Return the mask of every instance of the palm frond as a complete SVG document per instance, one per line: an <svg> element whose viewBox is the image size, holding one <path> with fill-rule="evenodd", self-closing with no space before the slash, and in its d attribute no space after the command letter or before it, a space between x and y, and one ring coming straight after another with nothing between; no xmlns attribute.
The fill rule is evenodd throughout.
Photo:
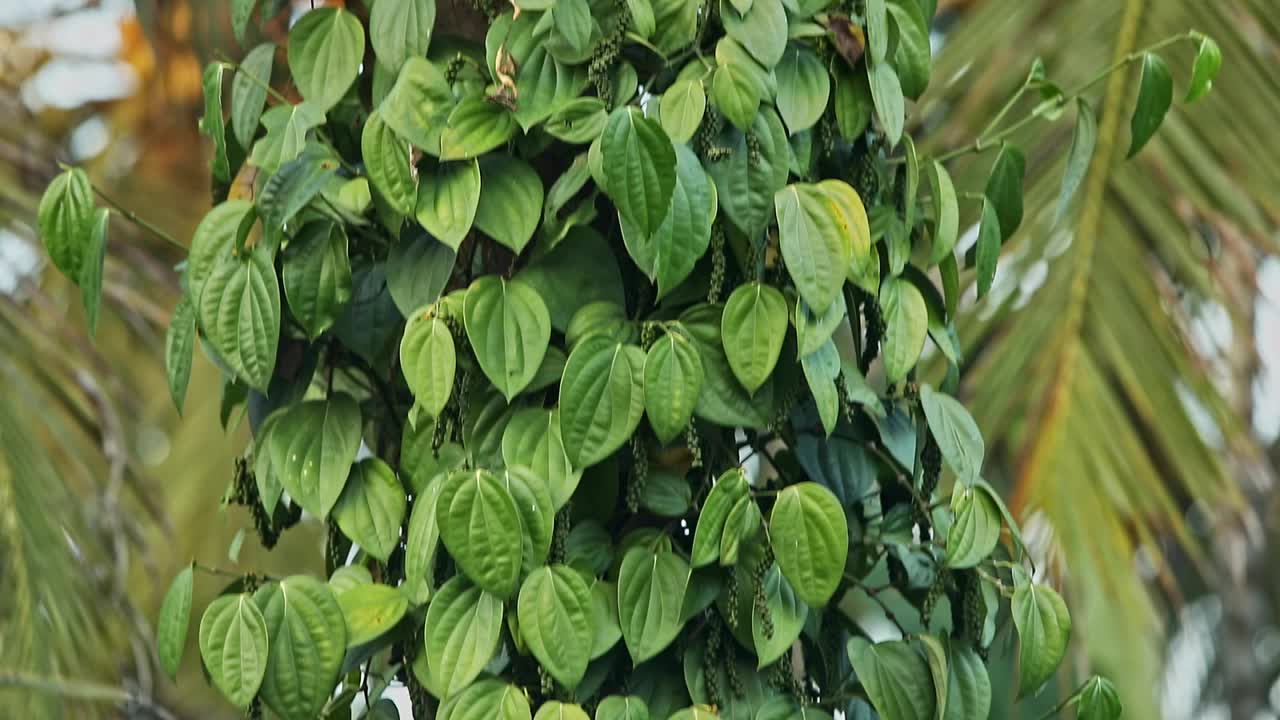
<svg viewBox="0 0 1280 720"><path fill-rule="evenodd" d="M1128 717L1154 717L1162 643L1159 600L1149 590L1147 570L1171 589L1170 550L1203 560L1205 545L1184 519L1195 500L1220 508L1240 501L1221 459L1231 453L1256 452L1230 401L1250 379L1231 376L1215 386L1214 362L1192 350L1186 329L1204 307L1223 302L1239 335L1251 334L1239 299L1221 291L1238 285L1236 258L1274 247L1280 153L1266 138L1280 105L1280 86L1271 71L1279 31L1263 0L1139 0L1060 3L1055 0L990 0L966 12L949 35L934 76L944 82L919 109L926 122L941 120L933 141L948 146L968 143L1024 78L1035 56L1043 57L1052 78L1069 88L1100 68L1156 40L1194 27L1214 36L1222 46L1227 66L1211 97L1194 106L1175 105L1160 136L1133 161L1124 162L1137 69L1114 76L1092 103L1100 112L1098 149L1072 219L1055 229L1052 207L1071 134L1069 117L1028 150L1027 206L1037 209L1005 249L992 298L960 322L969 362L964 394L991 443L991 457L1012 489L1019 514L1053 536L1074 602L1078 629L1098 670L1108 671L1124 685ZM989 160L978 158L958 170L970 187L981 187ZM1193 46L1176 48L1175 73L1190 66ZM987 76L972 77L977 56Z"/></svg>

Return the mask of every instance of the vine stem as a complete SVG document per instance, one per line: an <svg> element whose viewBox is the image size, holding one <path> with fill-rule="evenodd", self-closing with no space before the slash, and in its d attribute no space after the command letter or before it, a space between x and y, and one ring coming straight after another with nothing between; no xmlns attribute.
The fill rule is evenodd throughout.
<svg viewBox="0 0 1280 720"><path fill-rule="evenodd" d="M1019 88L991 122L971 144L941 154L931 159L942 163L969 154L981 154L1000 145L1004 141L1043 116L1035 110L1003 130L992 133L1029 86L1025 81ZM1053 102L1052 109L1059 109L1077 100L1086 92L1112 74L1140 60L1150 53L1184 41L1197 41L1204 36L1198 31L1190 30L1169 37L1140 49L1134 50L1100 71L1093 77L1070 92L1058 96Z"/></svg>
<svg viewBox="0 0 1280 720"><path fill-rule="evenodd" d="M247 573L236 572L198 563L192 563L192 567L196 570L209 575L224 577L235 579L242 579ZM278 580L270 576L261 576L270 581Z"/></svg>

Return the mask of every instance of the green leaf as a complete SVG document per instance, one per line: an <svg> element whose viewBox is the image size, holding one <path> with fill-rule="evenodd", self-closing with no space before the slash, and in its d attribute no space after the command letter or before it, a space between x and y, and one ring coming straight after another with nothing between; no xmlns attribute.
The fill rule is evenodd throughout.
<svg viewBox="0 0 1280 720"><path fill-rule="evenodd" d="M844 512L838 500L830 490L814 482L803 482L789 487L780 492L772 510L769 523L769 537L779 567L802 601L812 607L824 607L831 598L843 574L849 543L848 527Z"/></svg>
<svg viewBox="0 0 1280 720"><path fill-rule="evenodd" d="M392 298L402 315L409 317L416 311L439 300L454 270L456 259L456 251L422 231L414 229L406 233L392 247L388 255L386 266L386 284Z"/></svg>
<svg viewBox="0 0 1280 720"><path fill-rule="evenodd" d="M313 143L307 145L299 156L283 164L265 183L256 203L265 228L277 233L317 196L335 176L339 163L326 147Z"/></svg>
<svg viewBox="0 0 1280 720"><path fill-rule="evenodd" d="M518 128L516 117L500 104L481 97L471 97L463 100L450 112L446 126L440 137L440 159L445 161L470 159L475 158L506 143L515 133Z"/></svg>
<svg viewBox="0 0 1280 720"><path fill-rule="evenodd" d="M798 356L803 357L817 351L826 345L827 340L831 339L837 328L846 318L847 308L843 295L839 295L826 311L820 314L815 314L803 299L797 299L794 312L794 324L796 328L798 351Z"/></svg>
<svg viewBox="0 0 1280 720"><path fill-rule="evenodd" d="M387 464L376 458L365 458L353 467L342 493L332 511L334 519L343 533L368 554L386 563L391 554L399 546L401 528L407 505L404 489L394 472Z"/></svg>
<svg viewBox="0 0 1280 720"><path fill-rule="evenodd" d="M549 410L541 408L528 408L513 415L504 432L502 439L502 454L504 462L509 466L522 466L532 469L538 477L546 479L554 511L558 510L568 502L577 487L583 471L571 467L565 451L560 429L559 410Z"/></svg>
<svg viewBox="0 0 1280 720"><path fill-rule="evenodd" d="M945 712L942 720L967 720L971 718L989 717L992 699L991 683L985 663L972 647L954 642L950 644L948 658L948 676Z"/></svg>
<svg viewBox="0 0 1280 720"><path fill-rule="evenodd" d="M555 510L547 481L525 466L509 466L502 472L501 479L515 503L521 521L522 569L526 574L545 564L551 548L555 517Z"/></svg>
<svg viewBox="0 0 1280 720"><path fill-rule="evenodd" d="M359 407L351 396L338 392L323 400L308 400L288 407L272 429L269 440L272 467L292 499L308 512L324 519L341 496L361 442L361 415Z"/></svg>
<svg viewBox="0 0 1280 720"><path fill-rule="evenodd" d="M204 112L200 122L200 132L210 137L213 144L213 153L210 164L212 178L218 183L228 183L231 179L231 173L226 142L226 136L222 105L222 90L224 73L228 66L220 62L213 62L206 66L202 80L204 103Z"/></svg>
<svg viewBox="0 0 1280 720"><path fill-rule="evenodd" d="M248 594L218 596L208 607L201 620L199 635L201 655L213 683L231 703L242 710L248 707L262 684L267 667L269 642L267 628L263 615Z"/></svg>
<svg viewBox="0 0 1280 720"><path fill-rule="evenodd" d="M517 610L521 635L537 660L555 680L569 690L577 687L586 672L594 642L593 626L591 620L591 589L578 572L564 565L554 565L533 571L524 582L519 594Z"/></svg>
<svg viewBox="0 0 1280 720"><path fill-rule="evenodd" d="M592 335L580 342L569 355L560 387L560 422L566 453L573 468L584 468L604 460L625 443L636 429L644 411L643 378L645 355L641 349L633 345L618 343L603 335Z"/></svg>
<svg viewBox="0 0 1280 720"><path fill-rule="evenodd" d="M400 365L409 387L415 398L415 406L432 418L438 417L446 405L453 390L456 369L456 351L452 335L446 323L429 307L410 316L400 346Z"/></svg>
<svg viewBox="0 0 1280 720"><path fill-rule="evenodd" d="M592 623L594 639L591 654L593 661L612 649L621 638L621 629L618 616L616 585L603 580L595 580L591 586L592 600ZM606 537L604 545L607 552L608 546ZM576 527L591 527L591 525L577 525ZM611 557L607 564L611 564Z"/></svg>
<svg viewBox="0 0 1280 720"><path fill-rule="evenodd" d="M706 108L706 95L703 83L700 79L688 78L673 83L662 96L659 114L662 127L674 143L686 143L692 139L702 121Z"/></svg>
<svg viewBox="0 0 1280 720"><path fill-rule="evenodd" d="M644 117L638 108L627 106L615 110L610 116L600 139L604 173L604 189L625 219L634 224L644 236L653 235L666 217L676 182L676 155L671 142L657 122Z"/></svg>
<svg viewBox="0 0 1280 720"><path fill-rule="evenodd" d="M332 326L344 305L351 299L352 279L347 237L341 226L327 221L307 223L289 243L283 254L283 286L292 313L308 333L309 338L314 339Z"/></svg>
<svg viewBox="0 0 1280 720"><path fill-rule="evenodd" d="M837 128L841 137L847 141L853 141L863 135L870 123L875 106L870 87L868 73L857 71L844 64L837 63L834 69L836 80L834 106Z"/></svg>
<svg viewBox="0 0 1280 720"><path fill-rule="evenodd" d="M550 11L554 23L555 29L576 52L585 52L588 48L592 30L593 22L591 10L586 0L555 0Z"/></svg>
<svg viewBox="0 0 1280 720"><path fill-rule="evenodd" d="M992 168L984 193L986 200L992 205L999 220L1000 237L1004 240L1011 238L1023 219L1023 186L1025 171L1025 158L1021 150L1012 145L1006 144L1002 147Z"/></svg>
<svg viewBox="0 0 1280 720"><path fill-rule="evenodd" d="M1019 567L1015 567L1013 574L1014 592L1011 602L1011 613L1020 638L1019 667L1019 698L1035 692L1052 677L1065 655L1069 642L1072 622L1066 606L1058 593L1048 586L1033 583L1030 577Z"/></svg>
<svg viewBox="0 0 1280 720"><path fill-rule="evenodd" d="M442 482L434 475L425 488L417 492L405 535L404 573L405 579L401 588L412 603L419 605L426 602L435 588L435 560L439 545L439 527L436 516L436 506Z"/></svg>
<svg viewBox="0 0 1280 720"><path fill-rule="evenodd" d="M1076 720L1117 720L1122 716L1123 707L1116 689L1112 682L1105 678L1098 676L1094 676L1080 689Z"/></svg>
<svg viewBox="0 0 1280 720"><path fill-rule="evenodd" d="M930 260L930 265L940 263L953 252L958 238L959 218L957 198L952 179L943 165L934 160L927 167L927 173L931 188L933 207L934 234Z"/></svg>
<svg viewBox="0 0 1280 720"><path fill-rule="evenodd" d="M577 144L585 144L590 143L600 136L606 124L608 115L605 103L597 97L581 97L568 102L549 115L543 126L544 130L553 137L568 143Z"/></svg>
<svg viewBox="0 0 1280 720"><path fill-rule="evenodd" d="M839 353L834 342L829 338L819 349L801 357L801 366L807 383L813 396L825 434L829 437L835 430L840 418L840 400L837 382L842 369Z"/></svg>
<svg viewBox="0 0 1280 720"><path fill-rule="evenodd" d="M738 286L728 299L722 315L721 334L726 356L736 377L748 392L754 394L769 377L777 363L787 332L787 308L786 299L779 290L759 282L752 282Z"/></svg>
<svg viewBox="0 0 1280 720"><path fill-rule="evenodd" d="M973 485L980 479L985 450L983 439L975 421L962 404L948 395L934 390L931 386L925 384L920 386L920 399L930 430L943 456L960 481L968 485Z"/></svg>
<svg viewBox="0 0 1280 720"><path fill-rule="evenodd" d="M591 720L584 710L578 705L567 704L556 701L549 701L540 707L533 720Z"/></svg>
<svg viewBox="0 0 1280 720"><path fill-rule="evenodd" d="M820 120L827 107L831 88L830 76L825 65L813 51L801 45L794 43L788 46L775 70L778 82L777 107L791 135L813 127Z"/></svg>
<svg viewBox="0 0 1280 720"><path fill-rule="evenodd" d="M633 547L623 559L618 578L618 606L623 638L634 664L639 664L653 657L670 645L682 627L681 610L690 571L687 562L671 551L653 551L644 547Z"/></svg>
<svg viewBox="0 0 1280 720"><path fill-rule="evenodd" d="M762 615L757 612L751 612L751 628L755 651L758 658L758 670L774 663L790 650L795 640L799 637L808 617L808 607L798 597L795 591L775 563L764 576L764 587L763 591L771 622L766 626Z"/></svg>
<svg viewBox="0 0 1280 720"><path fill-rule="evenodd" d="M528 385L538 370L548 347L551 330L550 316L544 302L533 288L518 280L507 280L495 275L485 275L475 280L467 291L464 307L464 315L466 331L477 360L484 373L509 402Z"/></svg>
<svg viewBox="0 0 1280 720"><path fill-rule="evenodd" d="M303 15L290 30L288 38L288 62L292 78L305 99L315 104L321 112L326 112L341 100L358 75L365 47L365 38L363 26L357 17L345 9L328 7L311 10Z"/></svg>
<svg viewBox="0 0 1280 720"><path fill-rule="evenodd" d="M704 369L704 384L695 409L695 415L717 425L763 428L770 423L774 413L772 381L767 382L753 397L738 382L726 358L720 336L722 307L717 305L701 305L690 309L680 316L680 321L698 350Z"/></svg>
<svg viewBox="0 0 1280 720"><path fill-rule="evenodd" d="M745 12L736 9L728 2L721 2L720 15L726 34L741 44L764 68L773 68L782 58L786 47L787 31L787 16L781 0L754 0Z"/></svg>
<svg viewBox="0 0 1280 720"><path fill-rule="evenodd" d="M340 596L350 589L363 585L373 584L372 576L368 568L361 565L349 565L337 568L331 575L327 584L336 596Z"/></svg>
<svg viewBox="0 0 1280 720"><path fill-rule="evenodd" d="M384 121L380 112L376 110L367 118L361 137L361 151L367 174L374 187L399 214L412 216L416 207L418 190L416 173L410 161L410 149L408 143L400 138Z"/></svg>
<svg viewBox="0 0 1280 720"><path fill-rule="evenodd" d="M306 133L326 122L324 112L309 101L294 105L278 105L261 114L261 123L266 129L266 134L254 144L249 159L249 163L266 171L273 173L286 163L298 157L306 146Z"/></svg>
<svg viewBox="0 0 1280 720"><path fill-rule="evenodd" d="M954 517L948 533L946 544L946 559L948 567L959 568L973 567L989 556L998 543L1001 530L1001 517L998 509L986 491L980 487L957 485L953 492L951 507Z"/></svg>
<svg viewBox="0 0 1280 720"><path fill-rule="evenodd" d="M431 41L437 13L436 0L384 0L373 5L369 18L370 41L379 62L392 70L398 71L408 58L425 56Z"/></svg>
<svg viewBox="0 0 1280 720"><path fill-rule="evenodd" d="M694 540L691 552L691 565L696 568L705 566L719 559L729 515L738 502L749 497L749 486L740 468L733 468L721 475L715 483L703 504L695 527Z"/></svg>
<svg viewBox="0 0 1280 720"><path fill-rule="evenodd" d="M754 236L771 222L770 212L776 193L787 184L789 151L786 131L776 112L767 108L756 115L750 131L758 143L758 157L753 161L747 146L746 135L737 129L729 128L718 138L716 144L729 149L729 155L716 162L708 162L705 167L715 182L718 201L730 221L747 236Z"/></svg>
<svg viewBox="0 0 1280 720"><path fill-rule="evenodd" d="M928 23L918 0L890 0L887 8L897 29L895 54L893 60L905 96L915 99L921 97L929 82L931 71L932 53Z"/></svg>
<svg viewBox="0 0 1280 720"><path fill-rule="evenodd" d="M668 444L684 431L690 421L701 391L704 375L700 356L690 340L679 332L669 331L650 348L644 364L644 402L649 421L661 444Z"/></svg>
<svg viewBox="0 0 1280 720"><path fill-rule="evenodd" d="M43 242L55 266L67 277L78 281L84 260L96 222L92 185L84 171L78 168L71 168L56 176L43 194L38 210L38 224Z"/></svg>
<svg viewBox="0 0 1280 720"><path fill-rule="evenodd" d="M1070 208L1071 203L1089 168L1096 145L1097 133L1097 121L1089 104L1083 99L1078 99L1076 120L1071 147L1068 156L1054 217L1054 225L1061 223Z"/></svg>
<svg viewBox="0 0 1280 720"><path fill-rule="evenodd" d="M746 130L751 127L759 111L765 89L759 81L758 69L744 64L752 61L748 59L738 62L723 62L717 66L712 75L711 85L712 95L716 106L735 127Z"/></svg>
<svg viewBox="0 0 1280 720"><path fill-rule="evenodd" d="M245 56L232 78L231 115L233 134L240 146L244 148L250 148L257 131L266 103L267 93L267 85L270 81L276 47L273 43L267 42L257 46Z"/></svg>
<svg viewBox="0 0 1280 720"><path fill-rule="evenodd" d="M383 120L398 135L431 155L440 155L441 135L449 118L457 103L450 85L441 70L423 57L412 57L404 62L391 89L378 108Z"/></svg>
<svg viewBox="0 0 1280 720"><path fill-rule="evenodd" d="M681 284L690 274L708 247L716 214L717 200L715 186L691 149L684 144L676 147L677 161L677 177L668 211L662 222L651 235L645 235L624 217L620 215L625 247L638 267L658 285L657 299L661 299Z"/></svg>
<svg viewBox="0 0 1280 720"><path fill-rule="evenodd" d="M531 710L523 690L515 685L506 684L497 679L484 679L470 686L444 703L436 716L436 720L531 720Z"/></svg>
<svg viewBox="0 0 1280 720"><path fill-rule="evenodd" d="M102 280L105 258L110 211L100 207L95 214L88 242L84 250L79 275L76 280L80 287L82 303L85 310L87 328L91 336L95 334L98 321L102 290Z"/></svg>
<svg viewBox="0 0 1280 720"><path fill-rule="evenodd" d="M596 710L595 720L650 720L650 713L644 701L636 696L615 696L608 696L600 702Z"/></svg>
<svg viewBox="0 0 1280 720"><path fill-rule="evenodd" d="M883 132L891 147L895 147L902 137L905 124L905 101L900 81L892 66L884 62L870 62L868 66L868 80L875 107L875 112Z"/></svg>
<svg viewBox="0 0 1280 720"><path fill-rule="evenodd" d="M661 517L680 518L688 513L692 505L692 490L686 478L666 470L651 469L646 477L643 494L640 500L640 505L650 512Z"/></svg>
<svg viewBox="0 0 1280 720"><path fill-rule="evenodd" d="M237 375L255 389L265 393L274 370L280 331L280 306L279 289L273 264L269 252L261 245L246 257L225 259L214 268L204 285L200 301L200 323L206 337L222 359Z"/></svg>
<svg viewBox="0 0 1280 720"><path fill-rule="evenodd" d="M456 575L442 586L428 608L424 625L426 663L429 669L430 691L443 699L456 695L471 684L491 660L497 649L502 634L503 606L501 600L474 585L464 576Z"/></svg>
<svg viewBox="0 0 1280 720"><path fill-rule="evenodd" d="M188 294L184 293L175 308L166 337L165 348L165 364L170 394L179 415L181 415L189 382L196 334L196 309Z"/></svg>
<svg viewBox="0 0 1280 720"><path fill-rule="evenodd" d="M338 603L341 609L347 629L347 649L355 648L374 641L393 629L404 616L408 608L408 601L398 589L383 584L370 583L353 586L338 595Z"/></svg>
<svg viewBox="0 0 1280 720"><path fill-rule="evenodd" d="M437 515L441 538L462 571L480 587L504 600L516 593L523 553L520 515L512 495L495 475L485 470L455 471L447 477L437 503Z"/></svg>
<svg viewBox="0 0 1280 720"><path fill-rule="evenodd" d="M668 720L712 720L720 717L713 707L706 705L697 705L682 709L670 716Z"/></svg>
<svg viewBox="0 0 1280 720"><path fill-rule="evenodd" d="M478 161L471 160L463 162L440 163L428 179L424 177L418 188L416 215L417 220L428 233L455 251L470 231L476 216L481 194L482 183Z"/></svg>
<svg viewBox="0 0 1280 720"><path fill-rule="evenodd" d="M554 329L565 331L577 310L593 302L609 302L620 305L624 302L622 277L617 258L604 238L591 227L574 227L553 250L539 256L517 274L517 278L535 289L547 305ZM562 282L565 277L575 277L574 283Z"/></svg>
<svg viewBox="0 0 1280 720"><path fill-rule="evenodd" d="M774 199L779 228L779 241L784 261L800 295L809 306L818 312L823 312L835 301L843 286L847 269L854 258L853 229L849 225L849 214L840 210L826 189L842 186L843 182L832 180L816 185L796 183L778 191Z"/></svg>
<svg viewBox="0 0 1280 720"><path fill-rule="evenodd" d="M171 680L175 680L185 647L190 619L193 589L193 568L189 563L173 580L162 601L156 625L156 644L160 665Z"/></svg>
<svg viewBox="0 0 1280 720"><path fill-rule="evenodd" d="M346 627L342 611L329 585L308 576L291 576L278 583L266 584L255 593L254 600L263 615L268 632L270 651L260 694L264 702L283 720L305 720L318 717L333 691L346 649Z"/></svg>
<svg viewBox="0 0 1280 720"><path fill-rule="evenodd" d="M1153 53L1148 53L1143 57L1142 73L1135 110L1131 120L1131 144L1126 157L1132 158L1143 148L1159 128L1172 103L1173 83L1169 68L1159 56Z"/></svg>
<svg viewBox="0 0 1280 720"><path fill-rule="evenodd" d="M540 220L544 194L542 182L537 173L527 162L506 154L492 154L480 159L482 188L474 219L475 227L519 255L534 234Z"/></svg>
<svg viewBox="0 0 1280 720"><path fill-rule="evenodd" d="M231 0L231 19L234 36L239 43L243 44L245 40L245 35L254 10L258 0Z"/></svg>
<svg viewBox="0 0 1280 720"><path fill-rule="evenodd" d="M1210 37L1204 36L1201 40L1193 68L1193 72L1185 102L1192 103L1204 97L1211 89L1221 67L1222 61L1221 51L1217 43ZM1099 678L1103 683L1108 681ZM1104 717L1105 713L1098 716Z"/></svg>
<svg viewBox="0 0 1280 720"><path fill-rule="evenodd" d="M871 63L881 64L886 60L889 44L889 33L887 8L885 0L867 0L865 10L866 22L867 47Z"/></svg>
<svg viewBox="0 0 1280 720"><path fill-rule="evenodd" d="M853 668L869 699L880 716L897 720L934 720L936 702L928 665L921 653L908 643L901 641L882 642L873 645L859 636L849 640L847 651Z"/></svg>
<svg viewBox="0 0 1280 720"><path fill-rule="evenodd" d="M879 303L885 328L881 354L888 382L892 384L902 381L916 364L923 349L928 330L928 310L923 296L913 284L903 278L891 278L882 285L879 297Z"/></svg>
<svg viewBox="0 0 1280 720"><path fill-rule="evenodd" d="M988 199L984 199L981 222L975 248L975 262L977 270L977 297L982 298L990 289L994 280L1002 241L999 217L993 203Z"/></svg>

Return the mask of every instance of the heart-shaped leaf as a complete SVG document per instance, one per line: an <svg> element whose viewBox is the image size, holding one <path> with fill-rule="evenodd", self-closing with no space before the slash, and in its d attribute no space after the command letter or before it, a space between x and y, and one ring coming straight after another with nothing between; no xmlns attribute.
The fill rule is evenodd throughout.
<svg viewBox="0 0 1280 720"><path fill-rule="evenodd" d="M430 234L455 251L470 231L476 215L481 193L481 177L478 162L468 161L439 164L433 173L421 179L418 190L416 213L417 220Z"/></svg>
<svg viewBox="0 0 1280 720"><path fill-rule="evenodd" d="M828 489L813 482L803 482L788 487L780 492L771 513L769 525L769 538L779 566L801 600L812 607L824 607L831 598L843 574L849 543L848 527L844 511L835 495Z"/></svg>
<svg viewBox="0 0 1280 720"><path fill-rule="evenodd" d="M279 582L265 585L255 593L254 600L264 619L268 634L270 649L260 695L269 708L284 720L305 720L317 717L332 694L346 649L346 627L342 611L329 585L308 576L292 576Z"/></svg>
<svg viewBox="0 0 1280 720"><path fill-rule="evenodd" d="M262 614L249 594L223 595L214 600L205 611L200 624L199 643L202 657L213 683L231 703L242 710L248 707L262 684L267 669L269 644L267 627Z"/></svg>
<svg viewBox="0 0 1280 720"><path fill-rule="evenodd" d="M342 493L333 509L333 517L344 534L370 555L385 562L399 545L401 525L404 519L407 503L403 487L393 471L387 464L376 458L365 458L353 467Z"/></svg>
<svg viewBox="0 0 1280 720"><path fill-rule="evenodd" d="M186 643L190 618L193 588L193 567L189 564L175 577L163 599L156 625L156 644L161 667L171 679L175 680Z"/></svg>
<svg viewBox="0 0 1280 720"><path fill-rule="evenodd" d="M378 639L395 627L404 616L408 608L408 601L398 589L379 583L363 583L350 588L338 595L338 603L341 609L347 629L347 649L355 648Z"/></svg>
<svg viewBox="0 0 1280 720"><path fill-rule="evenodd" d="M644 396L645 408L650 424L661 443L668 444L685 430L690 421L701 391L703 382L702 362L697 350L687 336L677 331L669 331L654 343L647 354L644 366Z"/></svg>
<svg viewBox="0 0 1280 720"><path fill-rule="evenodd" d="M492 154L480 159L482 189L474 220L475 227L519 255L532 237L539 223L544 196L542 181L532 167L525 161L505 154Z"/></svg>
<svg viewBox="0 0 1280 720"><path fill-rule="evenodd" d="M269 437L272 468L293 500L310 513L322 518L326 517L342 493L361 442L361 413L355 399L344 393L336 393L323 400L309 400L290 406L278 420Z"/></svg>
<svg viewBox="0 0 1280 720"><path fill-rule="evenodd" d="M426 661L431 682L429 689L440 698L448 698L460 692L472 683L492 658L498 646L503 626L503 604L499 599L476 586L461 575L456 575L441 587L429 606L424 624Z"/></svg>
<svg viewBox="0 0 1280 720"><path fill-rule="evenodd" d="M1020 638L1019 667L1019 698L1037 690L1052 677L1065 655L1070 637L1072 624L1066 605L1059 594L1050 587L1033 583L1028 575L1020 568L1014 568L1014 592L1011 602L1011 613Z"/></svg>
<svg viewBox="0 0 1280 720"><path fill-rule="evenodd" d="M557 682L571 690L580 683L587 669L594 641L594 634L591 619L591 589L578 572L564 565L554 565L533 571L525 580L519 594L517 610L521 635L538 661Z"/></svg>
<svg viewBox="0 0 1280 720"><path fill-rule="evenodd" d="M880 310L885 327L881 354L889 383L899 383L915 365L923 349L928 330L928 311L924 298L916 287L908 281L900 278L891 278L882 285L879 298Z"/></svg>
<svg viewBox="0 0 1280 720"><path fill-rule="evenodd" d="M432 308L424 308L410 316L400 346L400 362L402 371L415 400L415 406L431 418L438 417L446 405L453 390L456 367L456 351L452 334L444 320L439 317Z"/></svg>
<svg viewBox="0 0 1280 720"><path fill-rule="evenodd" d="M477 360L483 372L508 401L527 387L539 368L549 344L551 329L549 312L541 297L532 287L518 280L508 280L495 275L485 275L474 281L468 289L464 303L465 328Z"/></svg>
<svg viewBox="0 0 1280 720"><path fill-rule="evenodd" d="M279 288L271 255L265 247L259 246L246 256L239 258L228 257L214 267L203 286L200 302L200 324L208 340L224 362L251 387L265 393L274 371L280 332L280 305Z"/></svg>
<svg viewBox="0 0 1280 720"><path fill-rule="evenodd" d="M618 605L623 637L632 660L637 665L653 657L671 644L683 625L681 621L681 609L690 571L686 562L673 552L652 550L644 547L633 547L624 558L618 575Z"/></svg>
<svg viewBox="0 0 1280 720"><path fill-rule="evenodd" d="M408 141L401 139L384 121L380 111L376 110L367 118L361 137L361 151L367 174L374 187L386 200L396 212L402 215L411 215L415 213L418 191L416 173L410 161L410 149Z"/></svg>
<svg viewBox="0 0 1280 720"><path fill-rule="evenodd" d="M348 248L348 238L342 226L325 221L306 224L289 243L284 252L283 283L290 310L303 326L312 340L332 326L344 306L350 299L352 291L352 274Z"/></svg>
<svg viewBox="0 0 1280 720"><path fill-rule="evenodd" d="M749 393L754 394L769 377L777 363L787 332L787 305L785 297L775 288L759 282L752 282L738 286L730 296L723 311L721 323L721 336L726 356L737 379Z"/></svg>
<svg viewBox="0 0 1280 720"><path fill-rule="evenodd" d="M657 122L647 118L635 107L623 106L610 115L600 139L605 190L621 214L645 236L655 233L666 216L676 181L676 155L670 140Z"/></svg>
<svg viewBox="0 0 1280 720"><path fill-rule="evenodd" d="M437 502L437 516L441 538L463 573L483 589L504 600L516 592L521 566L523 549L520 515L512 495L494 474L486 470L457 471L447 477Z"/></svg>
<svg viewBox="0 0 1280 720"><path fill-rule="evenodd" d="M326 112L341 100L358 75L365 46L365 38L363 26L357 17L343 8L326 7L312 10L303 15L290 30L288 41L288 62L293 80L304 97L322 112Z"/></svg>
<svg viewBox="0 0 1280 720"><path fill-rule="evenodd" d="M420 57L425 55L430 44L436 18L436 0L393 0L374 4L369 17L370 40L379 63L392 70L398 70L409 57Z"/></svg>
<svg viewBox="0 0 1280 720"><path fill-rule="evenodd" d="M568 356L560 388L560 425L566 453L573 468L584 468L604 460L628 440L641 419L644 409L643 385L644 353L639 347L619 343L603 335L591 335L579 343Z"/></svg>

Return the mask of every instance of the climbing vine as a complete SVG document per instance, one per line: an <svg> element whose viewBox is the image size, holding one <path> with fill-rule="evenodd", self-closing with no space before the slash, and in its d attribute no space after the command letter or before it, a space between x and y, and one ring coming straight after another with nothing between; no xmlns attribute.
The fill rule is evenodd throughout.
<svg viewBox="0 0 1280 720"><path fill-rule="evenodd" d="M991 703L987 649L1006 623L1019 640L1020 695L1038 692L1066 655L1072 623L1063 599L1037 575L1013 517L984 476L984 440L954 391L965 362L955 333L963 273L982 297L992 285L1001 248L1022 224L1023 154L1011 141L1018 130L1074 111L1076 126L1057 213L1066 213L1090 163L1096 127L1088 93L1107 75L1141 65L1130 156L1150 139L1172 103L1173 79L1157 52L1181 43L1197 45L1188 101L1208 91L1221 60L1214 43L1192 31L1120 59L1080 89L1061 90L1040 64L972 145L930 157L916 151L907 106L929 86L932 0L524 0L479 3L470 22L438 15L435 0L369 0L304 12L281 48L269 42L205 69L202 132L209 138L214 205L193 234L164 355L174 402L181 411L195 351L222 371L225 418L243 412L253 433L224 499L245 506L265 547L299 523L325 523L328 577L243 575L206 608L191 608L194 578L218 573L196 564L176 577L158 619L159 664L175 676L193 617L207 677L236 708L293 720L347 717L358 693L369 718L398 716L385 691L407 685L415 718L787 720L877 715L894 720L987 717ZM96 321L108 222L116 213L167 236L119 207L98 208L88 175L70 167L48 187L38 218L53 263L81 286L91 326ZM1093 677L1061 704L1088 718L1117 718L1121 708L1109 682ZM945 163L995 151L986 187L958 193ZM232 22L243 42L281 3L234 0ZM928 381L917 366L928 344L946 360L946 377ZM979 227L972 247L959 247L962 216Z"/></svg>

